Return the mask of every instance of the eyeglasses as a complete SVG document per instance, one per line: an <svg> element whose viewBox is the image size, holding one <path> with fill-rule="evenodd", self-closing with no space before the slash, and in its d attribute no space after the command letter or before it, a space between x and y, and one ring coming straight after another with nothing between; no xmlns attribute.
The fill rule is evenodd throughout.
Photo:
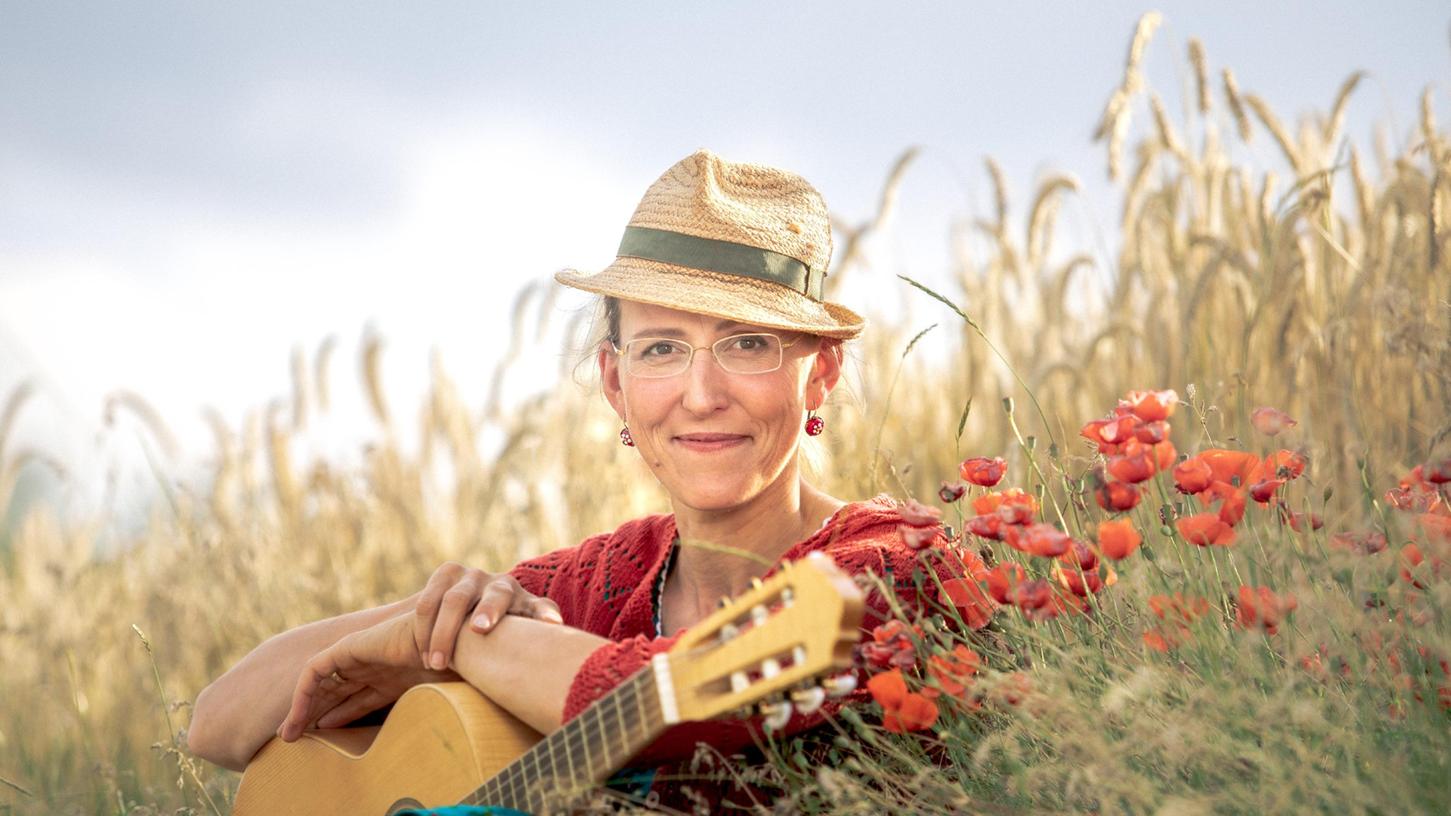
<svg viewBox="0 0 1451 816"><path fill-rule="evenodd" d="M744 333L721 338L709 346L713 356L723 370L736 374L764 374L780 369L784 358L784 349L799 341L799 337L786 341L772 333ZM688 370L696 352L708 347L696 347L682 340L666 338L637 338L627 342L623 348L616 346L615 351L622 359L625 372L631 376L646 378L659 378L675 376Z"/></svg>

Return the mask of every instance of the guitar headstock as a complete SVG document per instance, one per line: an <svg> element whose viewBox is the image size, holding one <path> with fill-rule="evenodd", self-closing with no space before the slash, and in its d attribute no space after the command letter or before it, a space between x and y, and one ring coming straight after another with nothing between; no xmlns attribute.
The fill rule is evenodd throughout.
<svg viewBox="0 0 1451 816"><path fill-rule="evenodd" d="M678 720L706 720L791 691L796 706L805 712L820 705L824 691L807 687L819 676L848 668L864 612L863 593L825 554L811 553L807 558L784 565L776 575L750 589L684 633L665 658L668 662ZM769 725L783 725L791 710L790 704L781 698L766 710Z"/></svg>

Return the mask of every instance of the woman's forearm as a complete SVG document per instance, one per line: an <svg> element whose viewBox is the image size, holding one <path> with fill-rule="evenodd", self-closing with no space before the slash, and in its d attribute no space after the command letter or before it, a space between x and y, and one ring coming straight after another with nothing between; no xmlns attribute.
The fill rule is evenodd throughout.
<svg viewBox="0 0 1451 816"><path fill-rule="evenodd" d="M287 713L298 678L308 660L346 635L411 610L418 599L416 595L391 604L346 614L300 626L269 638L201 692L196 699L188 734L188 748L198 756L232 770L243 770L253 755L271 738Z"/></svg>
<svg viewBox="0 0 1451 816"><path fill-rule="evenodd" d="M541 733L548 734L560 726L565 703L573 679L588 656L609 640L579 629L517 616L503 618L487 635L471 631L461 632L455 649L451 668L486 696Z"/></svg>

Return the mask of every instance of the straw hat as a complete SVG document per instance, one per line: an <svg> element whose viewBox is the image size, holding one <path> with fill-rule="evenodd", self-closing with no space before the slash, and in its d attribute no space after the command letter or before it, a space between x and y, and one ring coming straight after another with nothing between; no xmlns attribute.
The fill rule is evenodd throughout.
<svg viewBox="0 0 1451 816"><path fill-rule="evenodd" d="M858 335L866 322L848 308L821 300L822 287L833 248L828 213L821 195L797 174L766 166L728 162L706 150L700 150L669 168L645 193L628 224L614 263L592 276L569 268L555 274L557 282L585 291L763 326L843 339Z"/></svg>

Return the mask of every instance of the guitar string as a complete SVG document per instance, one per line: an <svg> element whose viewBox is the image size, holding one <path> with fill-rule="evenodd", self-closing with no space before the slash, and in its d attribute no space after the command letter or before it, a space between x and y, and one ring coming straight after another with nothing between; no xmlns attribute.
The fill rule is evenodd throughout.
<svg viewBox="0 0 1451 816"><path fill-rule="evenodd" d="M568 766L571 783L580 781L573 760L578 751L584 751L588 784L594 784L595 766L589 747L592 742L606 753L601 759L608 761L613 750L605 735L603 719L608 705L590 706L573 721L541 741L545 746L535 746L464 799L464 804L500 804L499 797L506 797L514 803L525 803L529 798L525 785L530 775L539 780L539 759L546 751L550 756L549 768L552 778L558 779L562 774L554 755L557 742L561 742ZM618 690L599 702L614 706L622 737L621 752L629 747L628 742L636 741L656 728L656 723L647 721L641 687L652 686L653 675L644 670L634 673ZM631 697L642 715L635 741L628 739L622 714L625 695ZM587 730L592 719L600 736L597 741ZM532 775L526 773L530 764L536 769Z"/></svg>

